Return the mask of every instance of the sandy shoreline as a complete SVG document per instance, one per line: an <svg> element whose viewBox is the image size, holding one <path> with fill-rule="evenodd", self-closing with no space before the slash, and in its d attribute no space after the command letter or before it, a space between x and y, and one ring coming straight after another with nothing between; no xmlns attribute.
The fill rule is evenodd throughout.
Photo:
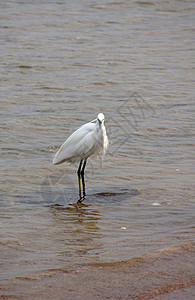
<svg viewBox="0 0 195 300"><path fill-rule="evenodd" d="M194 274L194 243L164 249L139 257L120 262L95 264L78 267L76 270L67 270L64 268L49 270L27 276L14 278L1 285L1 299L77 299L81 300L88 299L157 299L174 299L172 296L178 299L188 299L194 299L194 287L195 283Z"/></svg>

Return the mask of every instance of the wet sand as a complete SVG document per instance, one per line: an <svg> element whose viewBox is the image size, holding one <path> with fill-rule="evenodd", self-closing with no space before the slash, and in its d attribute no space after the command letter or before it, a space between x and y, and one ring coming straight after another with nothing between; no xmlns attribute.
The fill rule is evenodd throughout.
<svg viewBox="0 0 195 300"><path fill-rule="evenodd" d="M159 250L151 253L147 253L142 256L124 261L109 263L99 263L82 266L72 270L68 270L61 268L48 270L44 272L29 275L25 277L17 277L1 286L1 299L78 299L82 300L89 299L157 299L194 299L194 291L195 280L194 273L194 257L195 243L188 244Z"/></svg>

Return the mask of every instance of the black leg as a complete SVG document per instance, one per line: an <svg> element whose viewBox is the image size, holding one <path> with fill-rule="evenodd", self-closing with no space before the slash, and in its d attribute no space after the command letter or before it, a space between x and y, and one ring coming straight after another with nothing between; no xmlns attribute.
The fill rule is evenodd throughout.
<svg viewBox="0 0 195 300"><path fill-rule="evenodd" d="M84 200L86 195L85 190L85 183L84 176L84 172L86 165L87 161L85 158L81 172L82 181L83 189L83 198L82 202Z"/></svg>
<svg viewBox="0 0 195 300"><path fill-rule="evenodd" d="M78 202L80 202L82 197L81 194L81 173L82 161L84 160L81 160L79 166L79 167L77 171L78 178L79 188L79 198Z"/></svg>

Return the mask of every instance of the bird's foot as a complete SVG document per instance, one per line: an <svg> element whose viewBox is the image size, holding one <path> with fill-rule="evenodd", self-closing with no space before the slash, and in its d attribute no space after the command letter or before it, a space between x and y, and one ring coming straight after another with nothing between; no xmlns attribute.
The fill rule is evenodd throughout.
<svg viewBox="0 0 195 300"><path fill-rule="evenodd" d="M80 204L85 200L85 196L82 197L76 202Z"/></svg>

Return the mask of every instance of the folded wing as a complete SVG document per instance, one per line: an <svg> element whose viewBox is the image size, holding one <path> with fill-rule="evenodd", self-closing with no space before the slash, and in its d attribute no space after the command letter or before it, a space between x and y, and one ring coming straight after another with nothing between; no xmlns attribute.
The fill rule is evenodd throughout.
<svg viewBox="0 0 195 300"><path fill-rule="evenodd" d="M92 150L96 141L96 124L92 123L87 123L75 131L63 144L58 151L54 157L53 161L53 165L60 164L66 161L69 162L77 162L88 157Z"/></svg>

